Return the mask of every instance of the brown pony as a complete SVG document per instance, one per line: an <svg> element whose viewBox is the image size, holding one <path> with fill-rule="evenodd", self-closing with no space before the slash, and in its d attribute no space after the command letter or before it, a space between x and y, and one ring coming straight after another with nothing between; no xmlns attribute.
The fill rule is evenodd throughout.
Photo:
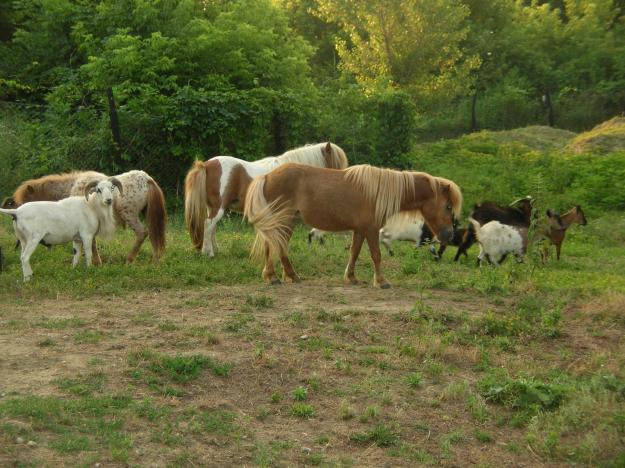
<svg viewBox="0 0 625 468"><path fill-rule="evenodd" d="M134 261L145 238L149 236L152 246L155 260L159 260L165 249L165 228L167 216L164 195L158 184L146 172L134 170L116 176L123 186L123 195L115 200L114 211L117 222L123 226L128 226L135 232L136 240L134 245L127 257L129 263ZM86 186L91 182L106 179L106 175L92 171L84 171L50 175L24 182L15 191L12 199L7 199L2 206L8 208L14 208L31 201L56 201L74 195L82 195ZM94 240L92 245L93 263L100 264L101 260ZM145 211L147 230L140 221L140 213Z"/></svg>
<svg viewBox="0 0 625 468"><path fill-rule="evenodd" d="M548 258L549 248L550 245L555 245L556 249L556 256L558 261L560 259L561 247L565 238L566 230L574 223L582 225L586 225L587 221L580 205L577 205L562 215L558 215L551 210L547 210L547 218L549 222L540 226L537 235L537 241L544 240L541 252L541 259L544 264ZM557 218L559 223L552 222L552 218Z"/></svg>
<svg viewBox="0 0 625 468"><path fill-rule="evenodd" d="M344 276L345 283L357 284L354 268L364 240L368 243L375 270L373 284L382 288L390 287L380 268L379 230L391 216L401 211L420 211L429 227L441 240L448 241L452 238L454 217L461 213L462 195L457 185L451 181L420 172L397 171L377 168L367 165L354 166L346 170L324 169L295 164L286 164L263 176L255 178L249 188L246 199L244 214L255 226L257 235L252 251L253 255L264 258L265 263L262 276L266 282L279 283L274 270L272 255L278 255L284 268L283 277L296 282L300 281L287 256L288 244L293 231L295 217L298 213L305 224L326 231L352 231L351 254Z"/></svg>
<svg viewBox="0 0 625 468"><path fill-rule="evenodd" d="M217 225L227 209L242 211L247 190L253 178L263 175L285 163L294 162L314 166L341 169L346 168L348 164L344 151L337 145L328 142L305 146L288 151L280 156L266 158L251 162L228 156L216 156L204 162L197 160L185 178L185 219L194 247L212 258L217 252L216 235Z"/></svg>

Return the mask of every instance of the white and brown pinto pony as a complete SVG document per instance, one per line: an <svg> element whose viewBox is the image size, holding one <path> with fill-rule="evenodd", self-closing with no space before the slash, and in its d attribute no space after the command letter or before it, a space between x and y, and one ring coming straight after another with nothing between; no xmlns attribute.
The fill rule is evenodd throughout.
<svg viewBox="0 0 625 468"><path fill-rule="evenodd" d="M328 142L304 146L287 152L280 156L266 158L251 162L228 156L218 156L205 161L196 161L185 178L185 219L194 247L212 258L217 252L216 235L217 225L227 209L239 212L243 211L247 190L253 178L264 175L285 163L294 162L312 166L340 169L346 168L348 164L344 151L337 145Z"/></svg>
<svg viewBox="0 0 625 468"><path fill-rule="evenodd" d="M389 288L380 268L379 230L389 218L401 211L417 211L421 213L427 225L441 241L450 241L453 235L454 218L460 214L462 202L462 193L454 182L421 172L398 171L361 165L342 170L317 168L296 164L286 164L264 176L254 179L248 190L244 214L255 226L257 235L252 253L256 256L264 256L265 263L262 276L266 282L278 283L272 258L274 254L279 257L284 270L283 277L296 282L300 281L287 256L288 244L293 231L296 215L300 215L304 223L318 229L334 232L352 230L351 254L344 276L345 283L357 284L354 268L364 240L368 243L375 271L373 281L374 287Z"/></svg>
<svg viewBox="0 0 625 468"><path fill-rule="evenodd" d="M161 189L154 179L143 171L133 170L114 177L121 182L123 189L123 195L115 199L113 209L118 225L127 226L133 229L136 237L135 243L127 258L127 263L134 261L145 238L149 236L152 245L154 260L159 260L165 250L165 231L167 216L164 196ZM5 202L3 207L13 208L32 201L57 201L71 196L82 195L85 189L91 182L104 180L108 178L105 174L92 171L85 171L50 175L35 179L26 181L17 188L12 199ZM100 264L101 260L94 240L92 245L93 263ZM146 227L140 222L140 214L145 211Z"/></svg>

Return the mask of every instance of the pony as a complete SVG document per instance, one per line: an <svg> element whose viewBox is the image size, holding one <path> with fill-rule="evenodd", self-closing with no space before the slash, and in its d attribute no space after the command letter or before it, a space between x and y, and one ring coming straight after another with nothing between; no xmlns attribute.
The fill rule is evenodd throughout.
<svg viewBox="0 0 625 468"><path fill-rule="evenodd" d="M447 241L452 238L454 218L461 213L462 194L455 182L420 172L398 171L361 165L342 170L313 167L290 163L281 166L268 174L255 178L250 185L245 202L244 215L254 226L257 234L252 251L254 257L264 257L263 279L268 283L277 284L281 283L275 273L272 255L278 255L283 267L283 278L296 282L301 281L293 268L287 254L288 246L293 230L296 214L300 215L304 223L315 228L330 232L352 231L350 258L344 274L345 284L358 284L354 270L363 242L367 240L374 267L373 285L382 288L390 288L380 268L381 255L379 244L379 231L392 216L402 211L421 211L426 223L439 239Z"/></svg>
<svg viewBox="0 0 625 468"><path fill-rule="evenodd" d="M550 245L555 245L556 249L556 259L560 260L561 247L565 239L566 231L574 222L583 226L587 224L586 218L580 205L577 205L562 215L559 215L552 210L546 210L547 222L543 222L538 228L537 235L537 242L543 241L543 246L541 250L541 259L542 263L546 262L548 257ZM558 220L558 224L552 221L554 218Z"/></svg>
<svg viewBox="0 0 625 468"><path fill-rule="evenodd" d="M229 156L218 156L205 161L196 161L185 177L185 221L194 247L209 257L214 257L217 251L216 234L217 225L227 209L241 212L245 202L247 190L253 178L264 175L285 163L294 162L320 167L342 169L347 168L348 162L344 151L337 145L328 142L304 146L287 152L280 156L266 158L252 162L246 161Z"/></svg>
<svg viewBox="0 0 625 468"><path fill-rule="evenodd" d="M512 202L508 207L498 205L494 202L487 201L474 205L474 209L470 217L479 222L481 226L490 221L498 221L504 224L529 228L531 221L532 206L533 200L530 196ZM470 223L454 258L457 262L461 254L467 256L466 251L476 242L476 238L474 225ZM512 205L519 205L517 207Z"/></svg>
<svg viewBox="0 0 625 468"><path fill-rule="evenodd" d="M153 255L155 262L159 260L165 250L165 230L167 215L164 196L160 187L153 178L143 171L134 170L115 176L122 184L125 190L122 196L116 198L113 209L118 225L131 227L135 233L136 241L126 259L128 263L132 263L136 257L141 246L145 239L149 235L153 250ZM13 198L5 201L2 207L13 208L31 201L55 201L75 195L82 195L86 186L92 182L107 179L106 175L98 172L90 171L48 175L37 179L29 180L21 184L14 193ZM101 260L94 240L92 244L93 264L101 264ZM147 230L140 221L141 212L146 212Z"/></svg>

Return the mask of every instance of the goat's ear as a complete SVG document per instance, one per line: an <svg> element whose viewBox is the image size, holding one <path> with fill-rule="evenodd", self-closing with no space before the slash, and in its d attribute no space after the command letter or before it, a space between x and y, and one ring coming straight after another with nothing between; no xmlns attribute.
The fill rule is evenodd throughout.
<svg viewBox="0 0 625 468"><path fill-rule="evenodd" d="M92 193L95 189L99 182L97 181L90 181L85 187L84 191L84 195L88 202L88 197L90 193Z"/></svg>
<svg viewBox="0 0 625 468"><path fill-rule="evenodd" d="M110 177L109 180L113 185L117 187L120 193L120 195L123 195L123 188L122 184L118 179L114 177Z"/></svg>
<svg viewBox="0 0 625 468"><path fill-rule="evenodd" d="M552 217L553 215L553 210L551 209L547 209L546 212L546 216L548 217Z"/></svg>
<svg viewBox="0 0 625 468"><path fill-rule="evenodd" d="M32 185L27 185L27 191L32 194L33 193L35 192L34 187L33 189Z"/></svg>

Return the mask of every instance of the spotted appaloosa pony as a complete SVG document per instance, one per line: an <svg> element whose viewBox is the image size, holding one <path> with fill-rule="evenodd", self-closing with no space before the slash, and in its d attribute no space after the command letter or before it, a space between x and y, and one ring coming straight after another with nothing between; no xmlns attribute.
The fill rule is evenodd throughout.
<svg viewBox="0 0 625 468"><path fill-rule="evenodd" d="M242 212L248 187L254 177L263 175L285 163L294 162L313 166L340 169L346 168L348 164L344 151L337 145L328 142L305 146L289 151L278 157L269 157L257 161L249 162L229 156L218 156L203 162L197 160L185 178L185 219L194 247L212 258L217 252L216 235L217 225L227 209Z"/></svg>
<svg viewBox="0 0 625 468"><path fill-rule="evenodd" d="M161 188L148 174L142 171L134 170L115 176L124 186L123 195L115 199L114 206L114 211L118 224L131 226L136 236L136 242L127 257L127 262L132 262L136 257L141 246L145 239L149 235L153 250L154 259L158 260L162 256L165 246L165 229L167 217L165 202ZM55 201L74 195L83 195L85 187L91 182L107 179L107 176L101 173L89 171L49 175L24 182L16 190L12 199L5 201L4 205L11 207L16 207L31 201ZM101 260L94 240L92 245L93 263L100 264ZM147 229L142 225L139 214L146 210L146 217Z"/></svg>
<svg viewBox="0 0 625 468"><path fill-rule="evenodd" d="M550 245L555 245L556 249L556 257L559 261L562 244L565 240L566 230L574 223L582 225L586 225L587 221L580 205L577 205L562 215L559 215L551 210L547 210L547 216L546 221L539 226L537 232L537 241L544 241L541 251L541 259L544 264L548 258L549 248ZM555 217L559 220L559 224L552 221Z"/></svg>
<svg viewBox="0 0 625 468"><path fill-rule="evenodd" d="M257 256L264 256L265 263L262 275L266 282L279 283L272 259L274 254L279 257L284 270L283 277L296 282L300 281L287 256L288 244L293 231L296 215L300 215L304 223L318 229L335 232L353 230L350 257L344 276L345 283L358 283L354 274L355 263L365 239L368 243L375 270L373 284L382 288L390 287L380 268L379 230L390 217L401 211L420 211L428 225L439 239L448 240L453 236L454 217L461 212L462 195L457 185L451 181L420 172L403 172L362 165L343 170L319 168L295 164L286 164L265 175L255 178L250 185L245 202L244 214L255 227L257 234L252 253Z"/></svg>

